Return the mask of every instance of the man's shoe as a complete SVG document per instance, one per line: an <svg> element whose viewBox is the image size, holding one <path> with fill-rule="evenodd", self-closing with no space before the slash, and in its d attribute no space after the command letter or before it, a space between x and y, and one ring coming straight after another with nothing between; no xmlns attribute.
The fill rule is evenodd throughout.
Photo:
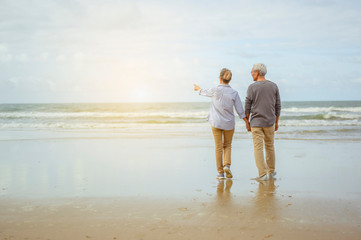
<svg viewBox="0 0 361 240"><path fill-rule="evenodd" d="M268 181L270 178L269 174L265 174L265 175L254 178L252 178L252 180L263 181Z"/></svg>
<svg viewBox="0 0 361 240"><path fill-rule="evenodd" d="M226 174L226 177L229 178L233 178L233 176L229 167L230 166L225 166L223 169Z"/></svg>
<svg viewBox="0 0 361 240"><path fill-rule="evenodd" d="M224 174L218 174L216 177L216 179L225 179Z"/></svg>

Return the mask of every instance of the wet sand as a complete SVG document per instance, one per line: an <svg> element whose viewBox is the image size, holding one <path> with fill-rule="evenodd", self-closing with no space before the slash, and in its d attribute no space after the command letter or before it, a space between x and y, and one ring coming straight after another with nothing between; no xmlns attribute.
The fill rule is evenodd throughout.
<svg viewBox="0 0 361 240"><path fill-rule="evenodd" d="M48 202L35 202L21 201L1 202L1 239L219 239L223 237L227 239L359 239L360 233L360 211L355 212L355 202L305 199L301 200L295 200L288 196L278 197L272 192L265 191L261 187L254 197L232 197L230 193L225 192L216 194L208 200L192 199L185 201L174 199L151 200L135 198L85 199L65 199Z"/></svg>
<svg viewBox="0 0 361 240"><path fill-rule="evenodd" d="M55 133L38 137L36 132L26 139L1 139L0 144L0 239L221 239L361 239L361 184L360 141L308 140L276 140L277 166L277 180L258 183L249 179L257 174L253 158L252 139L235 139L233 144L232 167L234 180L216 181L215 163L213 155L213 143L211 138L182 135L160 135L149 137L114 135L110 137L93 133L83 135Z"/></svg>

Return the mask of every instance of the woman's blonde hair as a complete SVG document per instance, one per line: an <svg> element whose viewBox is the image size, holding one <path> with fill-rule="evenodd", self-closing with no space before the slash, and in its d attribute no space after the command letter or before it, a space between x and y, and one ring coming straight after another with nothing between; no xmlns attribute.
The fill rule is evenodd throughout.
<svg viewBox="0 0 361 240"><path fill-rule="evenodd" d="M232 75L231 71L229 69L225 68L223 68L220 73L220 77L224 83L229 83L231 81Z"/></svg>

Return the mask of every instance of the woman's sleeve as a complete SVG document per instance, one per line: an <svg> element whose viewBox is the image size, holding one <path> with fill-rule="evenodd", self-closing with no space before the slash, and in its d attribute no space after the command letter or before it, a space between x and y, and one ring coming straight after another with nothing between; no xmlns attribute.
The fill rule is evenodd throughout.
<svg viewBox="0 0 361 240"><path fill-rule="evenodd" d="M237 92L235 100L235 109L240 118L242 119L246 117L245 112L243 108L241 100Z"/></svg>
<svg viewBox="0 0 361 240"><path fill-rule="evenodd" d="M210 89L201 89L200 88L199 95L208 97L212 97L214 96L216 92L216 88L212 88Z"/></svg>

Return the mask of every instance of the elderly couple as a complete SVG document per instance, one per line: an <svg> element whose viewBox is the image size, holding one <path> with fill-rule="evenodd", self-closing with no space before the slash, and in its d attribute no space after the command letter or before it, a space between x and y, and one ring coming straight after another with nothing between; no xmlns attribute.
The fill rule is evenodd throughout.
<svg viewBox="0 0 361 240"><path fill-rule="evenodd" d="M198 86L194 84L194 90L199 91L199 95L210 97L212 100L208 120L211 125L215 143L216 164L218 173L217 178L223 180L225 172L227 178L233 178L230 168L231 164L231 148L233 136L235 128L235 119L233 109L234 108L241 119L245 121L247 130L252 132L254 147L254 155L259 174L260 175L253 180L266 181L276 176L275 167L274 132L278 130L278 124L281 108L280 97L278 88L276 84L264 78L267 72L266 66L262 63L258 63L253 66L251 73L254 82L249 86L245 103L245 112L244 110L238 92L231 88L230 83L232 76L231 71L225 68L222 69L219 78L220 84L216 87L209 89L202 89ZM265 146L266 158L266 162L264 159L263 146Z"/></svg>

